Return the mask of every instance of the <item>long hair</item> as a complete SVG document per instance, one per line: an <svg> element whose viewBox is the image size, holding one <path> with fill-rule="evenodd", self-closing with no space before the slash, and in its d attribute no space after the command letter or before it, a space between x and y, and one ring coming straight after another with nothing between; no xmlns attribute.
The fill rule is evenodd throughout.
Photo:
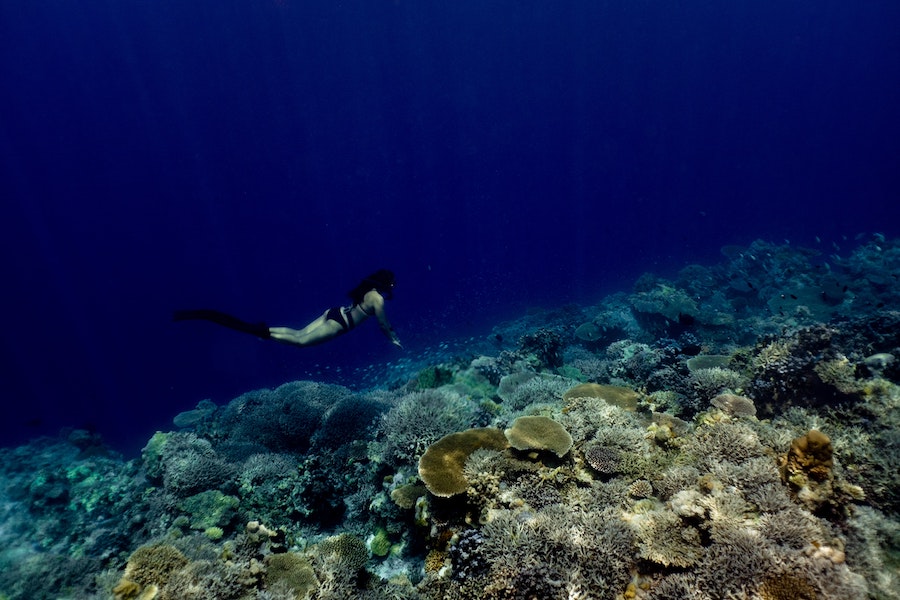
<svg viewBox="0 0 900 600"><path fill-rule="evenodd" d="M374 288L386 299L392 299L392 288L395 281L395 277L392 271L385 269L381 269L366 277L356 286L347 293L354 304L358 304L362 302L366 293Z"/></svg>

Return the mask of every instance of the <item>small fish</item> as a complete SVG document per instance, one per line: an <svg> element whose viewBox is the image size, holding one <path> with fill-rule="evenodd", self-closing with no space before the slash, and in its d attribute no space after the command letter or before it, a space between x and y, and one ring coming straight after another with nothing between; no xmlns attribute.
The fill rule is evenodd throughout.
<svg viewBox="0 0 900 600"><path fill-rule="evenodd" d="M796 300L799 298L796 295L792 294L790 294L790 298L794 300Z"/></svg>

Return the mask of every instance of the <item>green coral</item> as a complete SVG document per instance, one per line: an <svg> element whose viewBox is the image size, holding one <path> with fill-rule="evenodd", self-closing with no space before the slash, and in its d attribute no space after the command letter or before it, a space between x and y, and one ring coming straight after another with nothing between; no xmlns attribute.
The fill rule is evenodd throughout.
<svg viewBox="0 0 900 600"><path fill-rule="evenodd" d="M191 529L204 531L216 527L226 528L236 516L239 503L238 498L225 494L218 490L209 490L183 499L178 504L178 508L188 515Z"/></svg>
<svg viewBox="0 0 900 600"><path fill-rule="evenodd" d="M451 382L453 378L453 373L451 370L439 365L433 365L425 368L419 372L416 378L416 384L418 389L426 389L437 388Z"/></svg>
<svg viewBox="0 0 900 600"><path fill-rule="evenodd" d="M391 541L386 530L382 528L378 528L375 533L371 535L367 541L367 545L373 556L382 557L387 556L390 552L392 545Z"/></svg>

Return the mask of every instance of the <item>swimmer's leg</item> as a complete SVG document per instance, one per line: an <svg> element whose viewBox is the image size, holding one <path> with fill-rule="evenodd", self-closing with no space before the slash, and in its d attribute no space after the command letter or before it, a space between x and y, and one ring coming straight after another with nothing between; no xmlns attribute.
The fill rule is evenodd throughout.
<svg viewBox="0 0 900 600"><path fill-rule="evenodd" d="M287 327L271 327L269 330L272 340L303 347L321 344L341 334L344 330L341 325L327 317L327 311L303 328L299 330Z"/></svg>

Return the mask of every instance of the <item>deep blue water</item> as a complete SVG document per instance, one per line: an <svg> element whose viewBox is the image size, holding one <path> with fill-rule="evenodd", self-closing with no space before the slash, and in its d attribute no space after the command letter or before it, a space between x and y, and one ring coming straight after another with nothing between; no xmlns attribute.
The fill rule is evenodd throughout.
<svg viewBox="0 0 900 600"><path fill-rule="evenodd" d="M93 427L125 451L138 449L152 432L205 397L222 404L241 392L317 373L353 385L352 369L372 362L413 357L449 338L481 333L530 306L597 302L606 293L626 289L644 271L663 273L689 262L715 263L722 245L762 238L821 246L827 254L865 230L900 235L900 4L892 0L849 2L843 0L479 2L344 1L9 1L0 4L0 153L3 417L0 444L8 445L67 425ZM388 312L407 349L394 350L371 324L326 346L304 350L266 343L206 324L169 322L173 308L209 306L273 324L301 325L334 304L365 274L382 266L396 270L399 285Z"/></svg>

